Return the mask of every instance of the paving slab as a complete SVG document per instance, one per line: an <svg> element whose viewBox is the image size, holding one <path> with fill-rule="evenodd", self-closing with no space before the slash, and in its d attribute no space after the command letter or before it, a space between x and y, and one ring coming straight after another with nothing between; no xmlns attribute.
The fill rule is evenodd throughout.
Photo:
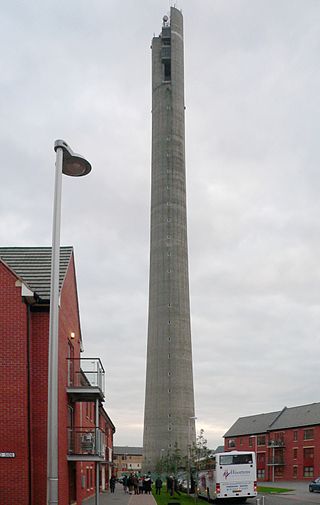
<svg viewBox="0 0 320 505"><path fill-rule="evenodd" d="M124 493L122 485L116 484L115 492L113 494L109 491L105 493L100 493L99 498L99 505L156 505L156 502L152 494L131 495L128 493ZM95 496L94 496L83 501L83 505L96 505Z"/></svg>

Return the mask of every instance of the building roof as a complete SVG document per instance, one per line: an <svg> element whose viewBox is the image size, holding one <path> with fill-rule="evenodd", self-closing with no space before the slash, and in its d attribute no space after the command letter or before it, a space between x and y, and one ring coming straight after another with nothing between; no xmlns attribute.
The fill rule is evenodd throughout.
<svg viewBox="0 0 320 505"><path fill-rule="evenodd" d="M303 426L310 426L320 424L320 402L306 405L294 407L285 407L280 411L244 417L239 418L225 434L224 437L231 437L245 435L251 435L265 433L267 432L291 428L297 428Z"/></svg>
<svg viewBox="0 0 320 505"><path fill-rule="evenodd" d="M315 425L320 424L320 403L313 403L311 404L289 408L285 407L278 418L274 422L271 426L271 430L276 430L288 428L293 428L298 427Z"/></svg>
<svg viewBox="0 0 320 505"><path fill-rule="evenodd" d="M218 453L224 452L224 446L220 446L222 445L218 446L217 447L215 450L211 450L211 453L212 455Z"/></svg>
<svg viewBox="0 0 320 505"><path fill-rule="evenodd" d="M276 418L280 413L282 411L278 412L267 413L255 415L244 417L240 417L231 427L225 434L224 437L230 437L235 436L256 434L263 433L267 431L270 425Z"/></svg>
<svg viewBox="0 0 320 505"><path fill-rule="evenodd" d="M118 446L114 446L113 449L113 453L115 456L118 455L129 455L142 456L143 454L143 449L142 447L138 447Z"/></svg>
<svg viewBox="0 0 320 505"><path fill-rule="evenodd" d="M25 282L30 289L37 294L42 303L49 302L50 298L51 262L51 247L0 247L0 261L2 261ZM69 264L73 249L72 247L60 247L60 270L59 289L61 289Z"/></svg>

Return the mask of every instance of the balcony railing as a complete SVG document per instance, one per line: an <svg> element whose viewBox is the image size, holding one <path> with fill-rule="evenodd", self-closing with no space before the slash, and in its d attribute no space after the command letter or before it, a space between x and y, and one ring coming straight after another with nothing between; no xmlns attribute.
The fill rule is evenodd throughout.
<svg viewBox="0 0 320 505"><path fill-rule="evenodd" d="M100 428L68 428L68 454L71 456L77 456L82 457L83 460L86 457L96 457L104 460L106 455L105 434Z"/></svg>
<svg viewBox="0 0 320 505"><path fill-rule="evenodd" d="M285 465L285 463L284 458L280 458L281 457L277 458L273 458L269 459L268 464L270 466L280 466Z"/></svg>
<svg viewBox="0 0 320 505"><path fill-rule="evenodd" d="M284 447L285 443L284 444L284 440L278 439L274 440L270 440L268 443L268 447Z"/></svg>
<svg viewBox="0 0 320 505"><path fill-rule="evenodd" d="M91 388L98 388L104 396L105 390L105 372L102 364L100 358L83 358L79 359L73 358L68 358L68 388L74 388L87 390Z"/></svg>

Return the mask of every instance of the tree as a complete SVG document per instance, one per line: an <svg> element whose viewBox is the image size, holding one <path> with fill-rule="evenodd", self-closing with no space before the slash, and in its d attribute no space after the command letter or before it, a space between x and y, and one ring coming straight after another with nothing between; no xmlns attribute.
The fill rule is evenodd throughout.
<svg viewBox="0 0 320 505"><path fill-rule="evenodd" d="M190 461L191 477L191 481L194 480L197 488L198 475L198 471L201 465L206 465L211 455L211 450L207 446L207 440L204 435L204 431L205 430L201 429L198 436L196 438L196 443L194 443L190 449Z"/></svg>

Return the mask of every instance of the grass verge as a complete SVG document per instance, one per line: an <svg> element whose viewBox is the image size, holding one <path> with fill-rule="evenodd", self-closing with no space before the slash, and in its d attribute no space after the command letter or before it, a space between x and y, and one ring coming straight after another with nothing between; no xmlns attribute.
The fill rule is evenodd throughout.
<svg viewBox="0 0 320 505"><path fill-rule="evenodd" d="M259 494L260 493L271 494L284 493L292 491L292 489L282 488L270 487L262 486L258 486L257 490Z"/></svg>
<svg viewBox="0 0 320 505"><path fill-rule="evenodd" d="M155 489L153 486L152 493L157 503L157 505L168 505L169 502L179 503L179 505L194 505L195 501L193 495L192 497L187 495L187 494L182 493L178 495L176 492L172 497L168 492L167 494L166 488L164 485L159 496L155 494Z"/></svg>

